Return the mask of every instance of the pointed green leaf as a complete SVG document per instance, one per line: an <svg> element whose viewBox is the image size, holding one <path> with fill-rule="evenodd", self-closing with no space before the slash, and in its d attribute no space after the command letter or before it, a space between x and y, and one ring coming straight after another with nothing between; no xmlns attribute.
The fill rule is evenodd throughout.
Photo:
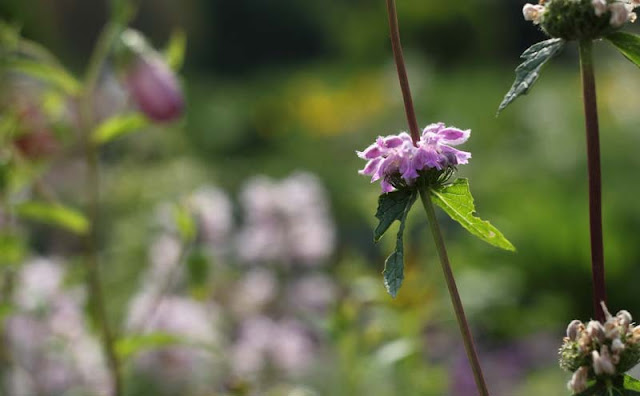
<svg viewBox="0 0 640 396"><path fill-rule="evenodd" d="M70 95L74 95L80 92L81 88L81 84L69 73L61 67L50 63L41 62L25 59L13 59L8 62L8 69L28 76L46 83Z"/></svg>
<svg viewBox="0 0 640 396"><path fill-rule="evenodd" d="M624 56L637 66L640 67L640 36L628 33L622 32L616 32L606 36L606 39L610 41Z"/></svg>
<svg viewBox="0 0 640 396"><path fill-rule="evenodd" d="M380 195L378 210L375 216L381 221L374 233L375 240L378 241L382 235L396 219L401 223L396 237L396 246L393 252L385 262L385 267L383 273L384 284L389 294L395 298L402 284L404 277L404 259L403 236L407 216L417 197L416 191L406 191L402 190Z"/></svg>
<svg viewBox="0 0 640 396"><path fill-rule="evenodd" d="M177 336L166 333L157 332L148 334L138 335L131 336L117 340L115 346L116 354L122 359L126 359L143 350L159 348L183 343Z"/></svg>
<svg viewBox="0 0 640 396"><path fill-rule="evenodd" d="M526 60L518 66L515 71L516 75L515 81L499 106L498 114L519 96L527 94L530 89L539 77L539 72L546 62L558 53L564 46L566 42L562 39L550 39L535 44L526 50L520 57Z"/></svg>
<svg viewBox="0 0 640 396"><path fill-rule="evenodd" d="M135 113L131 114L127 114L114 116L104 121L93 130L92 137L93 142L97 144L103 144L123 135L135 132L149 125L148 121L141 113Z"/></svg>
<svg viewBox="0 0 640 396"><path fill-rule="evenodd" d="M90 226L89 222L83 214L69 207L64 206L60 204L31 201L19 204L16 208L16 213L21 217L26 219L53 225L61 227L78 234L84 234L89 230Z"/></svg>
<svg viewBox="0 0 640 396"><path fill-rule="evenodd" d="M185 53L186 49L186 35L184 31L180 29L175 29L172 33L167 46L164 51L164 55L165 59L172 70L177 71L181 68L184 62Z"/></svg>
<svg viewBox="0 0 640 396"><path fill-rule="evenodd" d="M404 190L400 190L380 195L378 202L378 207L375 217L380 221L374 232L374 241L378 242L394 221L401 220L408 205L411 206L416 199L416 195L414 191Z"/></svg>
<svg viewBox="0 0 640 396"><path fill-rule="evenodd" d="M474 215L475 209L474 200L470 192L468 180L462 178L456 180L454 183L442 186L437 189L431 189L430 192L434 203L443 209L451 218L459 223L472 234L492 245L506 250L515 251L515 247L507 240L499 230L486 221L479 218Z"/></svg>
<svg viewBox="0 0 640 396"><path fill-rule="evenodd" d="M628 375L624 375L624 383L625 395L640 395L640 381Z"/></svg>

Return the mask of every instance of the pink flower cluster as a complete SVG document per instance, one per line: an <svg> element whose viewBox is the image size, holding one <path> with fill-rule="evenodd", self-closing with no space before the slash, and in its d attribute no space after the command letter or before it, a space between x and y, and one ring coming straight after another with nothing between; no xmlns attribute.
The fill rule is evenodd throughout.
<svg viewBox="0 0 640 396"><path fill-rule="evenodd" d="M452 147L466 142L470 135L470 130L463 130L452 127L447 127L442 123L435 123L427 126L424 130L419 141L414 145L409 134L404 132L397 135L381 136L371 145L361 152L356 152L359 157L368 161L365 167L358 173L372 177L371 183L380 179L383 193L392 192L395 188L390 180L399 176L409 185L413 185L420 175L420 171L431 169L440 170L460 164L466 164L471 157L471 153L459 150Z"/></svg>

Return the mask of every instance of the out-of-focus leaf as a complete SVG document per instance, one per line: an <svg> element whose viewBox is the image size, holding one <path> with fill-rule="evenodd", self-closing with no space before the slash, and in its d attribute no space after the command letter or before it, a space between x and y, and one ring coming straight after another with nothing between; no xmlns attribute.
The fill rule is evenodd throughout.
<svg viewBox="0 0 640 396"><path fill-rule="evenodd" d="M608 40L629 60L637 66L640 67L640 36L624 32L614 32L614 33L607 35L606 38Z"/></svg>
<svg viewBox="0 0 640 396"><path fill-rule="evenodd" d="M469 184L467 179L461 178L451 184L445 185L436 189L431 189L430 193L435 204L442 208L451 218L459 223L472 234L492 245L506 250L515 251L515 247L507 240L501 232L487 221L482 220L474 215L475 211L474 201L469 188Z"/></svg>
<svg viewBox="0 0 640 396"><path fill-rule="evenodd" d="M25 59L11 59L7 64L7 68L12 71L27 75L33 78L44 82L64 92L69 95L75 95L81 91L81 84L70 74L65 70L58 66L52 64Z"/></svg>
<svg viewBox="0 0 640 396"><path fill-rule="evenodd" d="M396 245L394 250L385 262L385 267L383 273L384 284L389 294L395 298L402 284L404 277L404 259L403 236L406 220L408 214L418 195L415 190L408 191L402 190L380 195L376 217L381 221L374 232L374 238L377 242L382 235L396 219L400 224L396 239Z"/></svg>
<svg viewBox="0 0 640 396"><path fill-rule="evenodd" d="M131 357L142 350L158 348L174 345L182 343L180 338L171 334L158 332L142 335L136 335L118 339L115 345L116 354L122 359L127 359Z"/></svg>
<svg viewBox="0 0 640 396"><path fill-rule="evenodd" d="M187 264L189 283L190 288L197 292L199 290L207 285L207 277L208 279L210 265L207 256L201 251L196 249L188 256L186 265Z"/></svg>
<svg viewBox="0 0 640 396"><path fill-rule="evenodd" d="M535 44L526 50L520 57L526 60L518 66L515 71L516 75L515 81L499 106L498 113L499 113L518 97L527 94L530 89L539 77L539 72L546 62L558 53L564 46L566 42L562 39L550 39Z"/></svg>
<svg viewBox="0 0 640 396"><path fill-rule="evenodd" d="M166 48L164 51L164 56L167 63L172 70L176 71L180 70L184 62L187 41L185 32L180 29L175 29L172 33Z"/></svg>
<svg viewBox="0 0 640 396"><path fill-rule="evenodd" d="M635 395L640 395L640 381L628 375L624 375L624 388L625 392L624 395L630 395L628 396Z"/></svg>
<svg viewBox="0 0 640 396"><path fill-rule="evenodd" d="M0 233L0 267L15 264L21 261L25 255L26 249L23 239L16 235L4 233Z"/></svg>
<svg viewBox="0 0 640 396"><path fill-rule="evenodd" d="M176 226L181 237L184 242L189 242L195 237L196 233L196 224L194 218L188 208L183 206L176 206L173 211L173 215Z"/></svg>
<svg viewBox="0 0 640 396"><path fill-rule="evenodd" d="M84 234L90 229L90 223L83 214L72 208L60 204L32 201L19 204L16 207L16 213L23 218L56 226L63 228L78 234Z"/></svg>
<svg viewBox="0 0 640 396"><path fill-rule="evenodd" d="M110 118L104 121L93 130L92 139L95 144L103 144L123 135L135 132L149 125L148 121L141 113L135 113L131 114L119 115Z"/></svg>

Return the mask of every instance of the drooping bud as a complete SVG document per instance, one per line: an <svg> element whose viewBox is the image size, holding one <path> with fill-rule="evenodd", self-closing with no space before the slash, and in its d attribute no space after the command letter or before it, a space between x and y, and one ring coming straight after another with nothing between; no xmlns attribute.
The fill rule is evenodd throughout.
<svg viewBox="0 0 640 396"><path fill-rule="evenodd" d="M535 24L539 24L542 20L543 15L545 10L545 7L541 5L525 4L522 11L525 20L531 21Z"/></svg>
<svg viewBox="0 0 640 396"><path fill-rule="evenodd" d="M609 22L612 27L617 28L621 27L629 20L630 12L627 7L624 3L617 2L610 5L609 9L611 13L610 22Z"/></svg>
<svg viewBox="0 0 640 396"><path fill-rule="evenodd" d="M605 330L603 326L600 322L591 320L588 324L586 328L586 332L591 338L596 340L600 342L603 342L605 338Z"/></svg>
<svg viewBox="0 0 640 396"><path fill-rule="evenodd" d="M594 373L599 376L602 375L614 375L616 371L610 355L608 347L604 344L601 348L600 353L597 351L592 351L592 355L593 367Z"/></svg>
<svg viewBox="0 0 640 396"><path fill-rule="evenodd" d="M627 311L626 310L622 310L618 312L616 316L621 326L625 329L631 324L632 318L631 314Z"/></svg>
<svg viewBox="0 0 640 396"><path fill-rule="evenodd" d="M577 341L576 340L580 332L584 330L584 325L581 321L577 320L573 320L569 325L567 328L566 333L568 338L573 341Z"/></svg>
<svg viewBox="0 0 640 396"><path fill-rule="evenodd" d="M612 353L617 354L621 352L625 349L625 345L624 344L620 339L621 338L617 338L612 341L611 348Z"/></svg>
<svg viewBox="0 0 640 396"><path fill-rule="evenodd" d="M588 374L589 370L587 366L583 366L576 370L571 379L567 385L568 389L574 393L579 393L586 390L587 386Z"/></svg>
<svg viewBox="0 0 640 396"><path fill-rule="evenodd" d="M595 15L599 17L600 16L607 12L607 4L606 0L592 0L592 4L594 8Z"/></svg>
<svg viewBox="0 0 640 396"><path fill-rule="evenodd" d="M126 86L132 98L140 110L150 119L157 122L167 122L177 119L182 115L184 107L184 100L182 92L176 77L160 54L150 47L140 33L129 29L121 35L122 46L121 50L122 66Z"/></svg>

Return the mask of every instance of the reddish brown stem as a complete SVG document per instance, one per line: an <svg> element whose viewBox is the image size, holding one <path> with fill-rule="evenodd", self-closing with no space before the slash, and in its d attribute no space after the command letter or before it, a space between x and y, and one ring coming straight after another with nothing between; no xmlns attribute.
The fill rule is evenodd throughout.
<svg viewBox="0 0 640 396"><path fill-rule="evenodd" d="M596 319L604 323L605 317L601 303L606 301L606 292L604 262L604 256L601 201L601 175L599 131L595 82L592 57L592 40L586 40L579 43L585 120L588 164L589 198L589 210L591 253L593 296L593 304Z"/></svg>

